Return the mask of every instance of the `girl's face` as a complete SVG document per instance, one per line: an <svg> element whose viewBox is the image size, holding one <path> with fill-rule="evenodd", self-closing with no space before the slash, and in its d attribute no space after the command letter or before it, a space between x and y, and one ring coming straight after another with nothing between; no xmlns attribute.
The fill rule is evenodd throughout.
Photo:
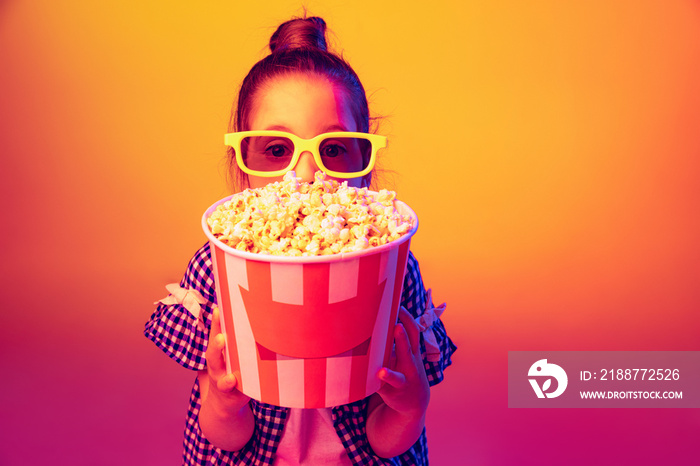
<svg viewBox="0 0 700 466"><path fill-rule="evenodd" d="M309 139L323 133L338 131L357 131L357 125L352 115L351 105L347 100L345 93L322 77L293 74L273 79L262 88L254 100L254 106L250 113L250 130L276 130L288 132L305 139ZM315 172L319 170L311 153L303 151L297 164L294 168L298 177L307 182L313 181ZM258 188L283 178L261 177L248 175L248 183L251 188ZM363 178L343 179L334 178L340 182L348 180L348 186L363 187Z"/></svg>

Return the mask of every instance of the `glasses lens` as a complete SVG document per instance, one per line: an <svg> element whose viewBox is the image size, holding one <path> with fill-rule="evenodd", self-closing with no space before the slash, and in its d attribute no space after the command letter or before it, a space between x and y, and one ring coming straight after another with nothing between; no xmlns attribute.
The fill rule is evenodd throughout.
<svg viewBox="0 0 700 466"><path fill-rule="evenodd" d="M241 153L243 161L246 167L252 170L265 172L269 172L286 169L291 163L294 152L294 143L288 138L276 136L250 136L242 139L241 144Z"/></svg>
<svg viewBox="0 0 700 466"><path fill-rule="evenodd" d="M353 173L362 171L369 165L372 151L372 145L370 140L360 137L332 137L323 140L320 145L319 150L324 167L329 170L344 173Z"/></svg>

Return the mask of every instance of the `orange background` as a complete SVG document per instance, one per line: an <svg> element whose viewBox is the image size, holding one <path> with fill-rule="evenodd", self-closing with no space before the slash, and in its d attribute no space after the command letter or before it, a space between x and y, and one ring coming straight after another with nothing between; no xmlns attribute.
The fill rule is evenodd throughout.
<svg viewBox="0 0 700 466"><path fill-rule="evenodd" d="M511 464L683 464L693 457L689 438L700 429L700 414L694 409L508 410L506 366L508 350L700 350L700 160L700 5L697 1L485 2L306 1L309 12L325 17L340 49L362 78L376 114L385 115L380 131L391 139L382 162L385 182L418 212L421 224L412 246L437 302L449 302L444 320L459 349L443 383L433 390L428 425L432 464L506 465ZM193 375L168 360L140 333L166 283L179 280L191 255L205 240L198 221L205 208L225 194L222 136L238 86L279 23L302 11L298 2L29 1L0 1L0 119L3 285L0 333L2 416L0 464L44 464L47 458L66 464L178 464L186 406Z"/></svg>

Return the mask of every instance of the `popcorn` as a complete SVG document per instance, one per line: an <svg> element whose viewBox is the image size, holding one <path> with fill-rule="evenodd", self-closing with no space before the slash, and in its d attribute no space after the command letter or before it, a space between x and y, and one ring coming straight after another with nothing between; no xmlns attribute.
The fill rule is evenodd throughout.
<svg viewBox="0 0 700 466"><path fill-rule="evenodd" d="M363 188L348 187L346 182L339 183L326 177L325 173L317 171L313 183L302 182L296 175L294 171L290 171L279 181L258 189L247 189L221 204L207 219L209 229L216 238L235 249L255 253L291 256L306 256L342 253L361 250L386 244L399 238L410 231L413 226L411 216L399 214L394 204L396 193L384 189L376 193Z"/></svg>

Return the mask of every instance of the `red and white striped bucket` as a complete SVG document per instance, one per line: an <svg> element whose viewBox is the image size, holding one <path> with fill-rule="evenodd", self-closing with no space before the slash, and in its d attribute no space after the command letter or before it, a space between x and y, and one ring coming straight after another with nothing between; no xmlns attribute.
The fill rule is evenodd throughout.
<svg viewBox="0 0 700 466"><path fill-rule="evenodd" d="M393 330L397 317L411 236L415 233L418 223L415 213L403 202L396 201L396 207L404 215L411 215L414 225L410 232L391 243L357 252L322 256L296 257L261 255L236 250L215 239L205 221L217 207L231 197L216 203L204 213L202 227L210 241L222 330L226 338L226 359L228 373L235 373L238 379L238 389L253 399L278 406L298 408L322 408L354 402L376 392L381 385L376 373L382 367L388 365L393 343Z"/></svg>

